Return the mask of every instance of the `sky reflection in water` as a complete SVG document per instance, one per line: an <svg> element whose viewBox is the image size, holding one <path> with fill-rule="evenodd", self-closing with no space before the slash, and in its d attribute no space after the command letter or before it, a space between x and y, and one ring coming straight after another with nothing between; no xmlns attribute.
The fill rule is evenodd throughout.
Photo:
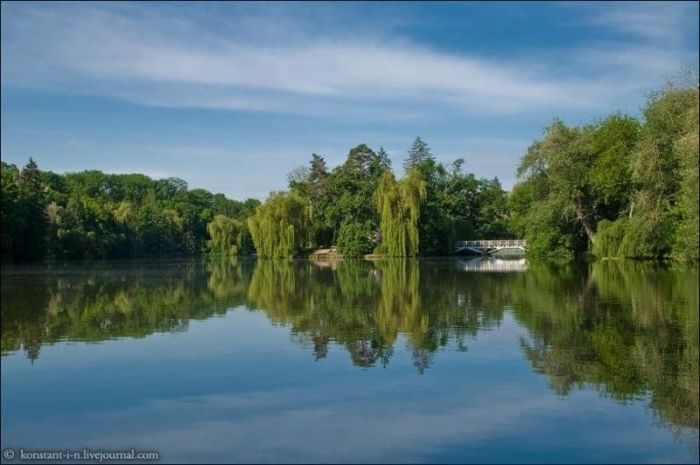
<svg viewBox="0 0 700 465"><path fill-rule="evenodd" d="M209 261L148 261L69 265L2 267L2 442L4 447L53 448L158 449L165 461L504 462L541 461L698 462L698 268L643 263L611 262L564 266L448 260L315 263L232 259Z"/></svg>

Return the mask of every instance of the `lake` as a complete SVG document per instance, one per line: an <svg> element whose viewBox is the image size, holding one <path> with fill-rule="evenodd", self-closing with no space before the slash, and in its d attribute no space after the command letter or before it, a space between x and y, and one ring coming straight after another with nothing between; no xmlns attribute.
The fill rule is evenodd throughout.
<svg viewBox="0 0 700 465"><path fill-rule="evenodd" d="M254 260L229 258L46 264L2 267L2 448L33 450L154 450L167 462L698 462L698 268L693 265L616 261L563 265L541 264L521 260L439 259L329 262Z"/></svg>

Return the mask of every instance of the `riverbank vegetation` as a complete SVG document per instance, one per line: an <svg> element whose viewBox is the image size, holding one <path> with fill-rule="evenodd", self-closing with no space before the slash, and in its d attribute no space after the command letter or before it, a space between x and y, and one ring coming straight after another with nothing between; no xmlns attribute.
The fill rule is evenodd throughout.
<svg viewBox="0 0 700 465"><path fill-rule="evenodd" d="M592 253L599 257L657 258L661 257L698 258L698 88L696 78L693 82L669 83L666 88L650 95L640 120L616 113L607 116L591 124L579 127L570 127L557 119L546 129L544 136L529 147L517 169L522 181L515 186L509 200L513 230L528 240L529 254L570 258L579 254Z"/></svg>
<svg viewBox="0 0 700 465"><path fill-rule="evenodd" d="M186 182L177 178L154 180L142 174L107 174L97 171L61 174L41 170L32 159L23 169L2 162L1 174L2 254L3 259L25 260L47 258L123 258L166 255L189 255L204 251L224 253L252 253L254 249L245 220L261 202L251 199L241 202L228 199L222 194L213 194L203 189L189 189Z"/></svg>
<svg viewBox="0 0 700 465"><path fill-rule="evenodd" d="M447 165L436 160L425 140L416 138L403 165L403 176L398 180L386 152L361 144L350 150L344 163L329 169L323 157L313 153L309 164L290 172L288 192L272 192L263 204L253 198L240 202L200 189L189 190L186 182L177 178L154 180L139 174L107 174L97 171L63 174L41 171L32 159L23 169L2 162L2 258L19 260L49 258L109 258L206 253L232 255L256 253L263 257L290 257L333 246L345 257L373 254L388 256L449 255L455 240L526 238L529 256L570 259L577 256L698 259L698 86L697 77L670 84L649 96L640 119L615 112L587 125L571 126L556 118L527 150L517 167L518 181L510 192L504 191L498 179L480 179L465 170L462 158Z"/></svg>

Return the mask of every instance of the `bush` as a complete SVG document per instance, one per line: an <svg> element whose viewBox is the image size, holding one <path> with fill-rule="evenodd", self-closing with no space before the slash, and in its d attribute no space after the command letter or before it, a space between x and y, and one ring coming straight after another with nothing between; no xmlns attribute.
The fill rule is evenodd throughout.
<svg viewBox="0 0 700 465"><path fill-rule="evenodd" d="M618 257L622 255L621 247L627 233L629 220L626 217L615 221L602 220L598 223L595 237L596 241L593 247L593 254L600 258L607 257Z"/></svg>
<svg viewBox="0 0 700 465"><path fill-rule="evenodd" d="M337 243L337 249L339 253L346 257L356 257L371 253L373 249L374 245L371 238L375 228L372 225L370 221L363 223L356 223L342 222L339 232Z"/></svg>

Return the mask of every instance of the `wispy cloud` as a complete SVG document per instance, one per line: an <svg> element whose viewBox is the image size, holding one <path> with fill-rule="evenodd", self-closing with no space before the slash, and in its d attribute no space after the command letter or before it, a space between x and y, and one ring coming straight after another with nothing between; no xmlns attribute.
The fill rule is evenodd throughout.
<svg viewBox="0 0 700 465"><path fill-rule="evenodd" d="M39 158L42 168L60 171L93 167L110 171L139 170L155 176L180 176L192 184L237 197L264 197L268 191L285 188L285 173L308 160L310 152L323 154L331 167L343 162L349 148L358 143L387 147L396 168L400 167L409 143L417 134L429 141L440 162L464 156L467 169L485 177L498 176L509 189L517 159L552 117L558 116L573 124L584 123L610 111L637 112L648 93L689 63L698 63L698 4L693 2L541 3L533 7L519 4L439 3L434 4L247 2L161 3L3 2L2 7L2 158L23 164L29 155Z"/></svg>
<svg viewBox="0 0 700 465"><path fill-rule="evenodd" d="M619 100L678 68L687 57L682 50L671 50L653 42L638 46L584 48L544 58L528 57L507 62L436 50L397 37L392 40L364 29L355 37L338 37L326 28L310 35L310 23L294 19L279 20L275 34L262 27L257 35L253 30L266 22L253 15L244 16L238 23L247 36L231 28L213 28L177 13L157 18L150 12L122 5L113 8L97 5L58 7L13 5L4 12L11 20L3 23L3 85L39 87L112 96L148 105L258 111L313 115L341 115L358 118L369 115L398 118L445 107L459 112L512 114L563 109L593 109ZM624 5L599 12L592 21L596 24L641 34L650 39L666 40L681 16L664 8L628 11ZM570 71L563 75L552 71L564 63L585 65L580 73ZM646 24L660 15L662 24ZM282 44L279 37L291 38Z"/></svg>
<svg viewBox="0 0 700 465"><path fill-rule="evenodd" d="M684 29L697 24L697 2L681 2L665 1L663 2L605 2L597 8L596 14L589 17L587 21L592 24L615 30L615 31L651 41L661 41L667 44L676 45L682 41Z"/></svg>

